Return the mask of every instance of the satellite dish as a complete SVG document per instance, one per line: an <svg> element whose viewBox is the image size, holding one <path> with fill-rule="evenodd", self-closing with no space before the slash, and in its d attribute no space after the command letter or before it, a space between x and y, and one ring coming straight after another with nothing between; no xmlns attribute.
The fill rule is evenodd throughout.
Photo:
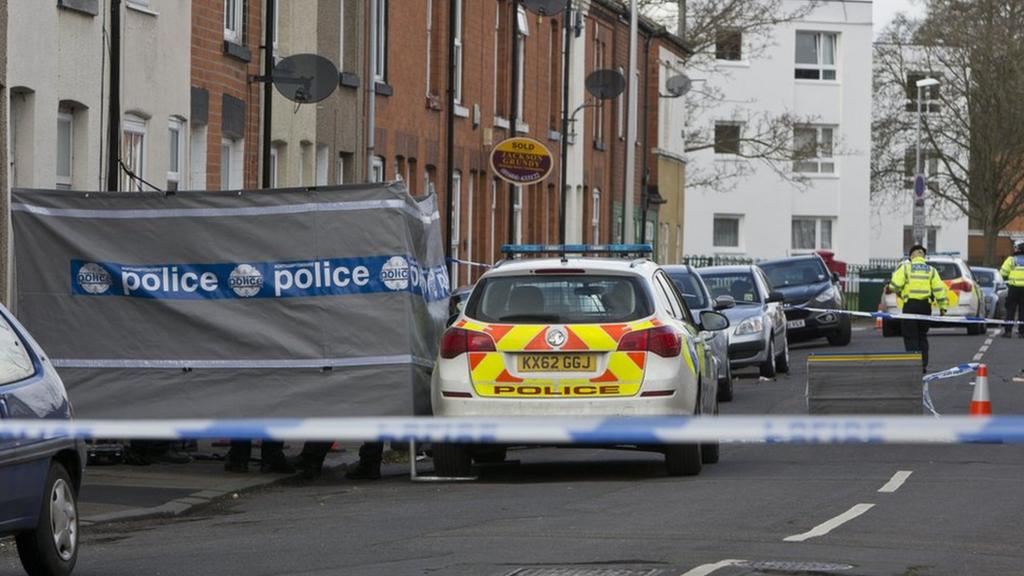
<svg viewBox="0 0 1024 576"><path fill-rule="evenodd" d="M321 56L314 54L297 54L283 59L276 64L271 73L271 81L281 95L290 100L301 104L318 102L330 96L338 85L339 79L338 71L333 62Z"/></svg>
<svg viewBox="0 0 1024 576"><path fill-rule="evenodd" d="M600 100L609 100L614 99L621 95L625 88L625 79L623 75L616 70L608 69L600 69L592 72L586 77L585 84L586 90L594 97Z"/></svg>
<svg viewBox="0 0 1024 576"><path fill-rule="evenodd" d="M684 74L680 74L675 76L668 78L666 82L666 89L670 97L675 98L681 97L690 91L692 87L692 80Z"/></svg>
<svg viewBox="0 0 1024 576"><path fill-rule="evenodd" d="M553 16L563 12L567 3L563 0L521 0L521 4L528 10L542 16Z"/></svg>

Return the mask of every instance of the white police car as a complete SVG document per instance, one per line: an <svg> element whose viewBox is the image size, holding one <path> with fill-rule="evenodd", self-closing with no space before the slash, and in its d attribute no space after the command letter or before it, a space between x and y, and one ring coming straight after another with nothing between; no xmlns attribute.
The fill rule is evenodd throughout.
<svg viewBox="0 0 1024 576"><path fill-rule="evenodd" d="M717 380L703 330L724 330L729 320L715 312L705 312L696 320L666 272L647 258L622 258L629 254L650 252L650 245L560 246L507 246L502 251L515 255L564 254L560 257L507 260L494 267L479 280L452 326L444 333L432 382L432 405L435 416L583 416L680 415L717 414ZM468 475L472 461L489 462L504 460L504 447L457 444L433 445L435 471L442 476ZM718 460L718 443L639 447L664 452L670 475L699 474L702 464Z"/></svg>

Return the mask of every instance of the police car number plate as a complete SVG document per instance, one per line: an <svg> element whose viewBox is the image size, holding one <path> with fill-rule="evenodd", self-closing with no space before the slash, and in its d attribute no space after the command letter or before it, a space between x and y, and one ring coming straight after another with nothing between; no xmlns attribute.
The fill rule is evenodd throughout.
<svg viewBox="0 0 1024 576"><path fill-rule="evenodd" d="M517 356L517 368L520 373L539 372L595 372L597 368L596 356L590 354L526 354Z"/></svg>

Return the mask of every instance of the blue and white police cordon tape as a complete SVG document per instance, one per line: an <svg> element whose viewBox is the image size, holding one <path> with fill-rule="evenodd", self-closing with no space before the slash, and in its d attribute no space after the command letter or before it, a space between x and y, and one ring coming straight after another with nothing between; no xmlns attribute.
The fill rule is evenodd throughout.
<svg viewBox="0 0 1024 576"><path fill-rule="evenodd" d="M891 313L882 311L874 312L866 312L835 309L818 308L799 306L793 306L796 308L817 313L825 313L844 314L857 317L878 318L885 320L921 320L939 323L964 324L984 324L1011 325L1024 324L1024 322L1003 320L974 316L938 316L901 313Z"/></svg>
<svg viewBox="0 0 1024 576"><path fill-rule="evenodd" d="M957 377L977 371L980 365L979 363L965 363L942 371L925 375L923 378L922 398L923 406L930 411L932 415L939 417L940 415L935 408L930 395L930 384L935 381Z"/></svg>
<svg viewBox="0 0 1024 576"><path fill-rule="evenodd" d="M447 258L449 263L453 263L462 265L466 265L472 267L478 267L488 269L493 267L493 265L489 264L460 259L452 257Z"/></svg>
<svg viewBox="0 0 1024 576"><path fill-rule="evenodd" d="M0 439L41 439L61 437L83 438L188 439L244 438L290 441L308 440L331 441L342 439L349 442L392 441L523 444L596 445L621 444L668 444L705 442L744 443L802 443L825 444L850 443L917 443L940 444L973 443L1024 443L1024 415L980 418L959 416L938 419L908 416L755 416L667 417L610 417L433 418L422 417L217 420L0 420Z"/></svg>

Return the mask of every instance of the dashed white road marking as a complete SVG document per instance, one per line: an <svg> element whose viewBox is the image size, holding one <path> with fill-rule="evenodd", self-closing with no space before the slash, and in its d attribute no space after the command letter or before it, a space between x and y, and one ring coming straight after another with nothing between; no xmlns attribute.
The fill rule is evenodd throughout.
<svg viewBox="0 0 1024 576"><path fill-rule="evenodd" d="M877 491L881 493L894 493L902 486L911 475L913 471L897 471L889 481Z"/></svg>
<svg viewBox="0 0 1024 576"><path fill-rule="evenodd" d="M982 346L981 347L979 350L980 353L984 353L987 352L990 346L991 345L987 344Z"/></svg>
<svg viewBox="0 0 1024 576"><path fill-rule="evenodd" d="M865 513L876 505L869 503L860 503L843 513L813 528L809 531L800 534L789 536L783 539L786 542L802 542L812 538L823 536L845 523L850 521Z"/></svg>
<svg viewBox="0 0 1024 576"><path fill-rule="evenodd" d="M732 566L746 561L743 560L727 559L715 563L698 566L682 574L681 576L706 576L722 568Z"/></svg>
<svg viewBox="0 0 1024 576"><path fill-rule="evenodd" d="M979 362L983 357L985 355L981 352L978 353L973 356L972 361L974 362Z"/></svg>

